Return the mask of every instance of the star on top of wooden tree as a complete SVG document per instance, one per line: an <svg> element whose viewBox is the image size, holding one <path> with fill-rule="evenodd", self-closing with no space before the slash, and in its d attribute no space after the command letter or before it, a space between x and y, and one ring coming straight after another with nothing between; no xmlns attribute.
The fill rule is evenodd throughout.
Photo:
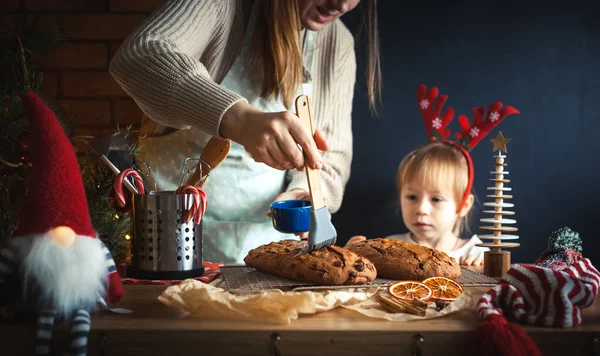
<svg viewBox="0 0 600 356"><path fill-rule="evenodd" d="M510 138L505 138L500 130L497 136L498 137L492 138L490 140L493 144L493 152L495 152L499 150L503 151L507 153L507 149L506 147L507 143L512 139Z"/></svg>

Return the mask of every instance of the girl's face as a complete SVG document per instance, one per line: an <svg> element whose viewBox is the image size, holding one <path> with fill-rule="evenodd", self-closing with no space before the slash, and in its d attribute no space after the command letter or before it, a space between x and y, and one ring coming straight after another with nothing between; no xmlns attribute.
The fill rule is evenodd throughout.
<svg viewBox="0 0 600 356"><path fill-rule="evenodd" d="M298 0L299 2L300 16L303 27L313 31L317 31L324 27L326 24L330 23L340 17L344 14L351 11L359 4L360 0Z"/></svg>
<svg viewBox="0 0 600 356"><path fill-rule="evenodd" d="M451 186L445 187L425 187L418 184L410 183L402 187L401 197L401 207L403 220L407 228L420 240L436 241L448 237L454 237L453 229L457 221L461 216L457 211L457 203L454 197L454 193Z"/></svg>

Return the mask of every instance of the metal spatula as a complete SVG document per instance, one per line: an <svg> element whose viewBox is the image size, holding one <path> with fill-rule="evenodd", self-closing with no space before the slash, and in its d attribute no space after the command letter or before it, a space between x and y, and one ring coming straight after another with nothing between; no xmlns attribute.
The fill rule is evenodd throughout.
<svg viewBox="0 0 600 356"><path fill-rule="evenodd" d="M134 157L126 138L122 132L117 132L117 133L99 138L89 143L89 146L99 155L102 160L113 172L117 176L120 172L120 171L131 167L134 163ZM138 194L137 189L125 178L124 183L125 187L133 194Z"/></svg>
<svg viewBox="0 0 600 356"><path fill-rule="evenodd" d="M319 169L318 170L311 168L305 154L305 171L307 175L310 197L311 195L312 208L310 215L311 220L308 238L308 251L312 251L335 244L337 237L337 232L331 221L329 212L324 203ZM305 95L301 95L296 100L296 111L298 116L310 130L312 136L315 132L315 128L312 121L309 98Z"/></svg>

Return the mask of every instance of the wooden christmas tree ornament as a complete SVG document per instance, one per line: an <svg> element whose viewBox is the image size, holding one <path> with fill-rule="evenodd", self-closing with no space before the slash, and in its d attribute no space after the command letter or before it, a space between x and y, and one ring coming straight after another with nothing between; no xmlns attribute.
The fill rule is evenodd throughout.
<svg viewBox="0 0 600 356"><path fill-rule="evenodd" d="M479 222L487 224L480 226L480 229L493 233L477 235L482 239L491 239L492 242L477 244L477 246L492 248L484 253L484 274L497 278L501 277L510 269L511 259L510 251L502 250L504 248L510 248L519 247L520 243L510 242L503 242L509 240L516 240L520 236L513 234L504 234L518 231L517 227L504 225L509 225L516 224L516 219L504 218L504 216L513 216L516 212L504 210L504 208L513 208L514 204L505 201L513 198L513 196L506 193L513 189L505 185L511 181L505 177L510 173L503 168L507 166L505 162L506 155L502 154L502 151L507 152L506 144L512 139L505 138L500 131L497 137L490 139L493 144L493 152L499 152L495 156L494 171L490 172L493 177L488 180L494 182L494 186L486 187L488 191L495 193L484 196L494 201L484 202L484 207L489 207L488 211L483 209L483 213L492 215L492 218L481 218Z"/></svg>
<svg viewBox="0 0 600 356"><path fill-rule="evenodd" d="M485 106L472 108L473 117L472 121L465 115L459 115L458 120L461 131L455 133L452 139L449 138L451 133L447 127L454 115L454 109L447 107L442 115L442 107L448 99L447 95L439 95L438 87L431 87L428 91L426 85L422 84L417 88L417 102L423 118L430 141L441 141L454 146L463 153L466 160L468 171L468 182L462 198L459 204L457 212L463 207L472 191L474 172L473 163L469 152L495 127L509 115L519 114L519 110L513 107L497 101L488 106L487 112ZM505 165L504 160L506 156L499 152L496 158L495 170L491 173L495 177L490 179L495 185L486 189L494 191L494 195L486 195L487 198L491 198L495 201L483 204L494 209L484 211L484 213L492 214L494 218L484 218L479 221L492 224L488 226L481 226L482 230L492 231L492 234L479 235L480 238L492 239L492 243L482 243L476 245L490 247L491 251L484 253L484 274L494 277L500 277L510 268L510 252L501 250L503 248L518 247L519 243L511 243L501 242L505 240L518 239L517 235L508 235L503 233L517 231L516 227L504 227L503 224L515 224L516 220L503 218L504 215L511 215L515 213L502 210L514 206L504 201L513 197L504 193L512 189L503 185L511 181L503 177L509 173L504 170ZM501 131L498 136L491 140L494 144L493 152L502 151L506 152L506 144L510 139L503 138Z"/></svg>

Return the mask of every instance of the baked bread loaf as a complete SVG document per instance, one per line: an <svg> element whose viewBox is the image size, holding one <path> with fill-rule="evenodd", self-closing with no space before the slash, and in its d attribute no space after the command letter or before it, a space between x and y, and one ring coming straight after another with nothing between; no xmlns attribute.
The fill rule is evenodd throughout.
<svg viewBox="0 0 600 356"><path fill-rule="evenodd" d="M260 271L300 281L323 285L333 285L352 284L368 282L376 278L377 272L372 262L361 256L344 248L335 245L326 247L310 252L300 252L308 244L304 241L292 240L283 240L263 245L249 251L244 260L247 266L254 268Z"/></svg>
<svg viewBox="0 0 600 356"><path fill-rule="evenodd" d="M455 259L443 252L423 246L394 239L378 238L353 243L344 248L355 252L373 262L377 270L379 278L393 279L398 280L415 280L420 281L430 277L439 276L450 278L455 278L461 276L461 271L460 266Z"/></svg>

